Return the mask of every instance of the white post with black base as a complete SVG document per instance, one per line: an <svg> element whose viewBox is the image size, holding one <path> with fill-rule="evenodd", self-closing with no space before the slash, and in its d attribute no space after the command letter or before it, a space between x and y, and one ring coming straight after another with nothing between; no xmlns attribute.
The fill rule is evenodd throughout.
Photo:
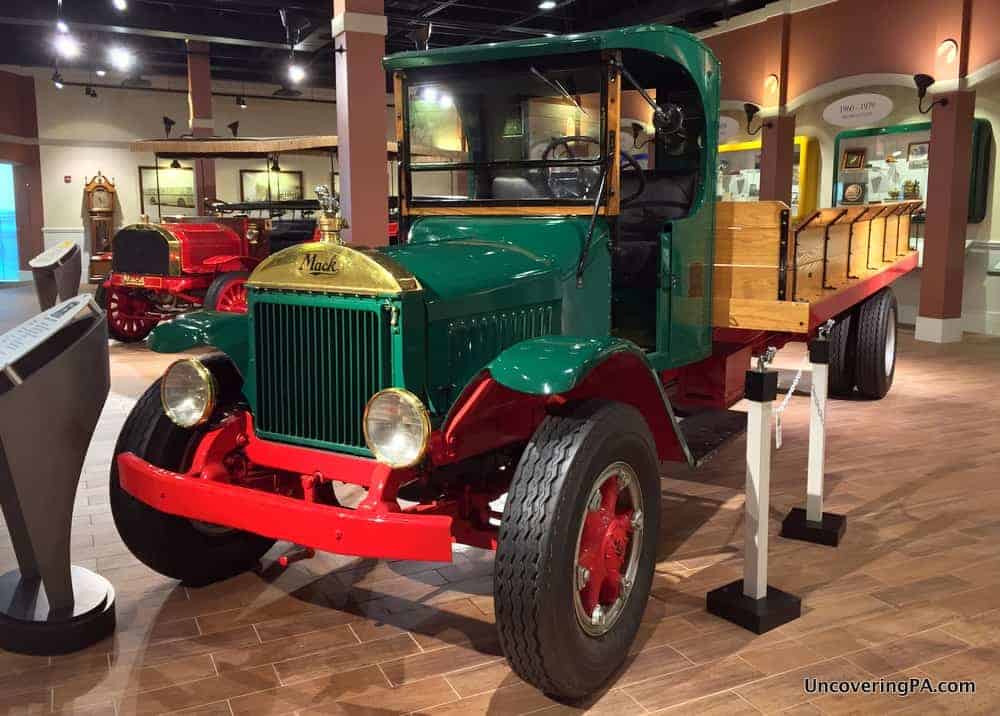
<svg viewBox="0 0 1000 716"><path fill-rule="evenodd" d="M818 338L809 343L809 357L812 368L806 507L792 509L783 522L780 536L834 547L838 545L846 529L846 516L824 512L823 507L825 459L825 419L829 369L830 343L827 339L827 331L821 328Z"/></svg>
<svg viewBox="0 0 1000 716"><path fill-rule="evenodd" d="M767 585L768 529L771 452L771 424L774 401L777 395L777 371L768 369L767 365L773 357L775 349L768 349L767 354L759 358L757 367L746 374L745 396L749 402L747 429L747 458L745 515L744 578L707 593L707 610L758 634L763 633L799 617L801 613L800 598Z"/></svg>

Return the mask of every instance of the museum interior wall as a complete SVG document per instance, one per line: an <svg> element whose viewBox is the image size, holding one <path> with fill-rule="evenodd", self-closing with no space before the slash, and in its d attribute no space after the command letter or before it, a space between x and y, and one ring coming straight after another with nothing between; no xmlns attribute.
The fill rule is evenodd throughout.
<svg viewBox="0 0 1000 716"><path fill-rule="evenodd" d="M99 171L116 182L117 191L115 224L119 227L139 221L144 209L156 220L156 208L145 206L140 197L139 168L155 166L152 154L133 153L128 147L134 140L164 137L164 115L178 122L170 135L175 138L188 132L188 103L183 78L151 77L154 87L176 90L169 92L97 87L98 98L86 97L82 87L68 86L57 90L47 70L7 67L8 73L33 80L37 115L37 145L13 145L18 152L39 154L43 217L39 225L46 247L70 238L83 244L86 213L82 186ZM240 137L336 134L337 118L332 93L317 90L306 95L322 101L291 101L256 98L252 95L273 93L273 86L215 82L214 93L248 95L248 107L241 109L232 96L213 97L214 131L217 136L230 136L229 124L238 120ZM331 160L322 156L288 156L280 159L281 171L302 171L302 189L309 198L315 185L331 183ZM265 160L217 160L216 177L218 198L225 201L240 201L241 170L266 170ZM386 137L391 140L391 109L387 106ZM22 247L22 264L34 254ZM181 160L181 166L188 169L193 163ZM161 160L160 168L168 168L171 163ZM0 136L15 133L0 128ZM195 213L173 209L169 213ZM75 78L67 71L67 82Z"/></svg>
<svg viewBox="0 0 1000 716"><path fill-rule="evenodd" d="M783 75L784 111L795 116L795 135L815 138L820 154L817 205L822 208L834 205L835 168L841 157L835 156L836 137L847 128L826 123L822 113L831 102L849 95L870 93L885 96L893 103L891 112L873 127L930 122L930 115L920 114L912 75L920 71L933 75L938 81L932 90L949 91L958 88L959 65L966 64L963 88L976 92L975 117L989 123L995 140L990 152L985 219L967 225L962 317L964 331L1000 334L1000 275L1000 252L982 248L984 242L1000 242L1000 236L994 234L993 217L1000 208L1000 188L995 180L996 164L995 138L1000 136L1000 48L996 34L989 31L1000 19L1000 3L979 0L967 3L972 23L962 28L960 0L914 0L905 14L893 11L888 0L844 0L834 3L793 3L793 13L777 17L771 9L741 19L742 25L704 37L720 58L723 66L723 108L731 133L720 141L736 143L761 138L747 135L743 102L751 102L762 107L762 116L779 113L778 92L764 80L771 73ZM900 320L912 324L917 318L922 268L899 280L894 286L900 305ZM940 42L953 36L966 41L968 57L960 53L953 63L937 56ZM780 21L787 18L787 58L782 62ZM872 23L871 18L892 16L893 22ZM865 32L847 33L843 27L865 27ZM830 48L830 52L816 52L817 47Z"/></svg>

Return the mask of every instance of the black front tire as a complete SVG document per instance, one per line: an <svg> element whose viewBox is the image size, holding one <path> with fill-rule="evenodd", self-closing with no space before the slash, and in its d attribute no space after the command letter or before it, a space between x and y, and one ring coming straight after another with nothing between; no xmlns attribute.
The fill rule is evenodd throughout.
<svg viewBox="0 0 1000 716"><path fill-rule="evenodd" d="M887 288L872 296L862 303L858 310L857 347L855 369L858 392L861 396L871 399L881 399L889 392L894 379L896 356L898 304L892 289Z"/></svg>
<svg viewBox="0 0 1000 716"><path fill-rule="evenodd" d="M156 572L194 586L200 586L222 580L253 569L276 540L241 531L198 526L190 520L161 512L134 498L120 487L116 458L112 462L110 478L110 503L116 527L126 545L137 558ZM186 469L203 431L182 429L165 416L160 399L160 379L141 396L126 421L115 447L115 456L128 451L158 467L178 471Z"/></svg>
<svg viewBox="0 0 1000 716"><path fill-rule="evenodd" d="M652 581L659 528L660 488L656 448L647 424L638 411L624 404L590 401L562 416L549 416L543 421L522 455L509 490L500 529L494 579L496 618L501 646L513 670L522 678L556 699L574 703L598 691L622 665L639 628ZM643 518L638 570L619 617L606 634L590 636L581 625L574 605L576 546L591 489L606 466L623 461L633 468L641 487Z"/></svg>
<svg viewBox="0 0 1000 716"><path fill-rule="evenodd" d="M830 395L834 397L849 397L853 392L855 385L855 369L857 345L856 327L857 323L856 312L852 310L838 317L835 321L829 335L830 347L828 390Z"/></svg>

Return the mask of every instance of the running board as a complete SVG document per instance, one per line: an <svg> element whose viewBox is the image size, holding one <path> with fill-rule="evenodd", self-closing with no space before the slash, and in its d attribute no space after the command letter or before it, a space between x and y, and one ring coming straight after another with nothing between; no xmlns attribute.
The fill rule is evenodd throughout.
<svg viewBox="0 0 1000 716"><path fill-rule="evenodd" d="M679 421L680 430L693 459L693 466L698 467L708 461L723 447L746 431L747 423L747 413L730 410L709 410L690 415Z"/></svg>

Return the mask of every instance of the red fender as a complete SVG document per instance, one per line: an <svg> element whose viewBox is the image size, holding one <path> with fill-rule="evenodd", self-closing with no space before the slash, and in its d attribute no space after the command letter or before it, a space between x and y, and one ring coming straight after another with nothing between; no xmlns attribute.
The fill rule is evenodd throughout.
<svg viewBox="0 0 1000 716"><path fill-rule="evenodd" d="M468 384L452 407L440 429L436 431L431 443L431 459L436 465L452 463L512 444L529 440L548 413L568 403L594 399L602 399L631 405L643 415L655 440L660 461L693 462L661 386L648 365L638 354L628 351L620 351L611 354L593 368L569 391L548 396L516 391L497 382L487 369L480 373Z"/></svg>

